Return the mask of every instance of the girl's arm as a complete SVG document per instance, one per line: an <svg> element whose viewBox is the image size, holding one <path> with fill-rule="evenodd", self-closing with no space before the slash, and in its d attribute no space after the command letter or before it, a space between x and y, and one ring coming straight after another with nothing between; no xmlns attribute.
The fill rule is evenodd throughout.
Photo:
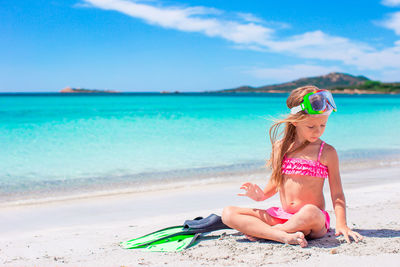
<svg viewBox="0 0 400 267"><path fill-rule="evenodd" d="M326 147L327 154L327 158L329 173L329 183L331 194L332 201L335 213L336 219L336 231L335 235L337 236L343 234L346 240L346 241L350 243L349 235L357 242L362 239L362 236L356 232L352 231L347 225L346 216L346 206L345 197L343 191L339 169L339 161L338 156L336 150L331 146Z"/></svg>
<svg viewBox="0 0 400 267"><path fill-rule="evenodd" d="M270 179L267 184L266 187L265 186L263 193L264 191L264 198L261 200L265 200L273 196L278 192L277 187L274 183L271 182L271 179Z"/></svg>
<svg viewBox="0 0 400 267"><path fill-rule="evenodd" d="M240 196L247 196L252 199L256 201L263 201L271 197L277 193L277 187L270 180L263 191L258 185L247 182L240 187L246 191L244 194L237 194Z"/></svg>
<svg viewBox="0 0 400 267"><path fill-rule="evenodd" d="M272 184L271 179L270 178L264 190L261 189L258 185L248 182L242 185L240 189L244 189L246 192L242 194L237 194L240 196L247 196L252 199L256 201L263 201L271 197L277 193L277 187L273 182ZM281 141L279 140L274 143L272 147L273 151L275 151L279 149L281 145ZM276 153L272 153L275 154L276 156Z"/></svg>

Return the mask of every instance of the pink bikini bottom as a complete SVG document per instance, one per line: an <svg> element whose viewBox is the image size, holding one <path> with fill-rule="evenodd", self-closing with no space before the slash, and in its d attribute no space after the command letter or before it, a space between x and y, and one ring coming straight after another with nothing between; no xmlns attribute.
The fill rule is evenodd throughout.
<svg viewBox="0 0 400 267"><path fill-rule="evenodd" d="M283 223L289 220L294 214L286 212L282 208L278 207L272 207L266 210L266 212L271 216L275 218L281 219ZM330 223L330 218L329 214L325 210L321 210L322 212L325 216L325 226L328 231L329 231Z"/></svg>

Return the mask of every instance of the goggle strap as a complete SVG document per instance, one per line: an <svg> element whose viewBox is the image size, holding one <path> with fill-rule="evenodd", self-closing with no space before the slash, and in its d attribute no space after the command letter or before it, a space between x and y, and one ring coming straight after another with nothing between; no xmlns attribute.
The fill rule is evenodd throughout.
<svg viewBox="0 0 400 267"><path fill-rule="evenodd" d="M303 110L304 110L304 105L303 103L298 106L294 106L296 107L291 108L291 114L295 114Z"/></svg>

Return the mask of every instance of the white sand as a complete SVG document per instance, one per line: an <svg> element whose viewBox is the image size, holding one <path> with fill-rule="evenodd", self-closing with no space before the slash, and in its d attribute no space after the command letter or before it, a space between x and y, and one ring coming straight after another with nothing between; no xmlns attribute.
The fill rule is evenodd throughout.
<svg viewBox="0 0 400 267"><path fill-rule="evenodd" d="M119 247L118 243L167 226L180 225L184 220L213 213L220 214L224 206L233 205L266 208L273 205L280 205L277 196L262 203L256 203L246 198L236 196L240 183L190 187L174 190L137 194L128 194L27 205L1 205L0 210L0 266L7 266L169 266L259 266L268 264L306 266L379 266L400 266L400 168L396 167L349 172L342 175L348 207L348 225L357 230L366 237L362 243L345 244L343 237L335 238L334 230L321 239L310 241L307 249L268 241L258 242L248 242L238 231L228 230L211 233L201 238L198 244L182 252L174 253L154 253L137 250L125 250ZM336 225L328 188L326 190L327 209L332 218L332 229ZM255 180L263 187L265 181Z"/></svg>

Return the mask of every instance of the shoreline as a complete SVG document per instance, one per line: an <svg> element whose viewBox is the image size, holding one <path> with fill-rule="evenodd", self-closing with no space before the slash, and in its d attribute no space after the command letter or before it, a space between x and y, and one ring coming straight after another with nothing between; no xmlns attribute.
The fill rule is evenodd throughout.
<svg viewBox="0 0 400 267"><path fill-rule="evenodd" d="M254 180L262 183L267 181L271 171L263 165L259 164L241 164L208 168L204 168L184 170L180 173L175 171L158 173L152 175L153 177L147 181L126 180L118 178L108 182L109 178L103 179L105 183L100 180L96 183L89 184L85 183L78 183L69 187L64 187L62 183L58 185L53 182L53 187L51 187L28 191L23 191L13 195L4 193L1 199L0 208L3 207L25 205L34 205L51 202L60 202L78 199L87 199L119 195L142 194L187 188L218 185L223 184L241 183L246 180ZM345 159L341 161L340 168L342 174L371 170L390 168L396 168L400 166L400 158L389 154L378 160L368 158L358 159ZM75 181L68 181L69 186Z"/></svg>
<svg viewBox="0 0 400 267"><path fill-rule="evenodd" d="M43 189L20 192L19 194L9 195L4 194L1 200L0 207L27 205L35 205L43 203L68 201L78 199L90 199L98 197L103 197L119 195L142 194L196 187L220 185L225 184L240 183L245 180L255 180L261 182L266 182L271 172L266 166L257 168L253 163L243 169L237 168L243 164L239 164L236 166L232 165L228 166L217 167L215 172L206 168L206 172L199 168L200 172L194 175L193 170L189 170L186 175L172 176L165 178L165 173L158 174L158 178L147 181L135 181L123 180L97 184L77 184L70 188L66 188L61 185ZM400 165L400 158L395 157L390 160L385 158L379 160L369 159L365 158L361 160L343 160L340 166L342 175L349 173L389 168L398 168ZM170 173L174 174L175 170Z"/></svg>
<svg viewBox="0 0 400 267"><path fill-rule="evenodd" d="M249 199L235 196L237 193L241 192L240 187L244 182L249 181L257 184L262 188L267 182L266 178L258 176L246 176L234 181L228 181L211 184L195 184L167 189L141 192L131 192L111 194L95 195L62 199L50 199L47 201L41 201L29 203L11 203L0 205L0 210L26 210L38 208L49 207L77 205L77 207L83 203L90 205L97 205L96 202L109 202L106 204L118 203L123 206L136 206L135 209L140 210L142 205L134 205L141 201L152 202L152 205L157 206L157 201L161 205L173 201L177 202L175 206L169 208L169 210L179 210L178 206L182 207L186 206L186 211L191 209L184 200L186 198L193 200L212 195L212 197L226 201L224 205L209 200L196 202L197 210L209 209L217 203L221 207L228 205L230 200L235 201L235 199L245 205L258 206L264 206L263 202L255 202ZM400 166L395 167L375 168L360 170L353 170L342 173L342 184L346 195L346 191L368 192L370 188L386 187L389 185L400 186ZM327 204L327 209L331 208L329 196L329 185L327 181L324 185L324 192ZM279 196L277 195L267 200L272 201L275 205L279 205ZM139 214L135 218L145 218L146 212ZM167 212L159 211L157 217L161 214L168 214ZM125 200L127 204L122 204ZM1 228L0 232L5 228Z"/></svg>
<svg viewBox="0 0 400 267"><path fill-rule="evenodd" d="M133 192L129 191L125 192L107 192L103 194L95 194L74 196L63 198L55 198L41 199L37 201L23 202L16 202L2 203L0 206L0 211L26 211L31 214L31 209L45 210L57 207L72 207L79 210L81 205L86 206L97 206L100 210L101 208L97 203L103 203L108 210L112 211L120 206L129 209L137 211L135 219L148 217L155 210L159 207L165 206L164 211L157 211L155 216L166 215L171 211L178 212L182 210L186 212L194 208L196 210L208 210L215 206L215 202L221 208L231 204L240 205L248 205L258 207L266 206L264 202L255 202L250 199L241 197L237 197L237 193L241 192L240 187L243 183L248 181L257 184L262 188L267 184L267 179L262 175L255 175L251 176L239 176L237 179L215 183L201 184L186 184L185 186L170 188L165 188L160 190ZM400 165L395 167L373 168L358 170L351 170L341 173L342 183L345 193L348 191L361 193L367 192L372 188L386 187L392 185L395 187L400 185ZM326 201L326 206L328 210L332 208L332 203L330 203L329 184L327 180L324 185L324 193ZM280 205L278 193L267 201L275 205ZM142 211L143 206L137 203L147 203L146 206L151 209L148 211ZM212 198L226 202L223 204L219 201L211 201ZM6 228L3 224L1 232ZM203 197L208 199L202 202ZM186 205L191 203L196 205ZM10 221L9 225L14 225ZM184 200L188 199L189 203Z"/></svg>

